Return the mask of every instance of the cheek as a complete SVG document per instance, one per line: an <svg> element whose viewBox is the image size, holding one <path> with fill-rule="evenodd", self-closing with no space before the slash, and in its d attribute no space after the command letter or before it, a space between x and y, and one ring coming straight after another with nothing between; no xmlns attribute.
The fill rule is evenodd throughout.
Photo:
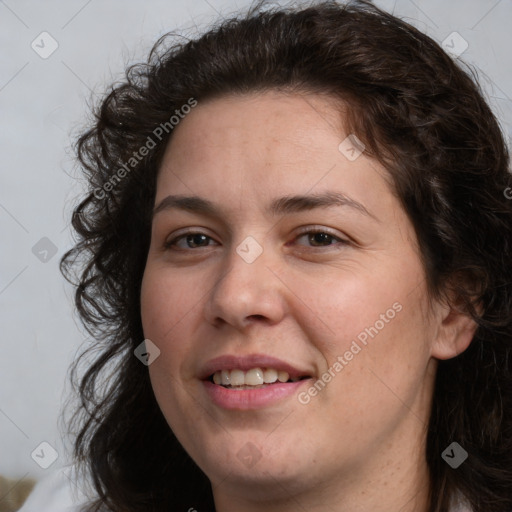
<svg viewBox="0 0 512 512"><path fill-rule="evenodd" d="M141 285L141 319L145 338L150 340L160 349L160 355L149 367L150 373L155 382L160 382L168 388L176 379L190 378L190 371L183 368L193 355L197 348L191 344L196 337L195 332L196 326L200 324L202 318L201 313L204 306L204 280L202 288L197 278L180 275L156 264L152 264L146 268Z"/></svg>
<svg viewBox="0 0 512 512"><path fill-rule="evenodd" d="M411 283L416 283L421 276L421 268L411 268L407 275L405 266L401 276L387 272L361 278L361 274L352 276L346 275L339 285L331 286L322 293L315 287L315 311L322 320L324 327L321 332L310 332L311 339L315 341L325 358L323 372L331 368L336 376L343 374L343 378L334 379L343 390L354 389L353 399L362 400L375 392L375 386L382 387L380 379L396 390L401 390L406 394L419 383L429 359L429 344L432 336L431 327L426 318L426 291L422 285L414 287ZM332 366L337 362L336 369Z"/></svg>
<svg viewBox="0 0 512 512"><path fill-rule="evenodd" d="M368 346L369 341L379 338L395 324L403 318L403 302L403 291L397 283L392 284L378 281L377 276L356 274L340 276L338 284L320 287L316 284L309 287L308 292L309 300L314 299L311 317L315 316L322 321L323 327L319 337L319 331L311 332L312 339L316 339L321 345L325 355L332 359L346 352L355 340L362 347ZM313 325L319 325L318 319Z"/></svg>
<svg viewBox="0 0 512 512"><path fill-rule="evenodd" d="M141 318L145 336L158 345L166 345L185 324L183 320L199 306L200 294L194 294L194 287L190 282L188 286L180 286L180 280L163 269L155 268L147 268L142 280L141 293Z"/></svg>
<svg viewBox="0 0 512 512"><path fill-rule="evenodd" d="M356 409L361 408L361 413L380 416L392 415L403 410L403 405L414 402L416 394L423 384L430 358L429 345L430 330L419 311L421 307L422 296L411 297L395 295L382 304L372 304L371 315L365 315L365 324L358 332L352 331L344 343L343 363L344 382L338 380L338 386L352 395L351 403Z"/></svg>
<svg viewBox="0 0 512 512"><path fill-rule="evenodd" d="M141 318L145 338L150 340L160 349L160 354L148 368L152 387L157 401L162 411L169 421L173 417L172 413L179 405L180 373L180 366L185 356L186 344L177 342L185 335L183 328L186 324L182 321L192 306L189 303L189 294L183 292L183 288L176 286L176 279L171 280L169 275L166 276L164 270L149 266L144 273L141 288Z"/></svg>
<svg viewBox="0 0 512 512"><path fill-rule="evenodd" d="M187 356L188 344L179 342L190 337L187 331L187 315L193 314L193 299L190 293L184 292L185 287L178 286L175 279L171 280L169 275L165 276L165 271L148 268L144 275L141 288L141 315L144 337L152 341L160 351L158 358L148 367L153 389L163 411L168 407L176 407L174 401L179 379L181 378L181 366Z"/></svg>

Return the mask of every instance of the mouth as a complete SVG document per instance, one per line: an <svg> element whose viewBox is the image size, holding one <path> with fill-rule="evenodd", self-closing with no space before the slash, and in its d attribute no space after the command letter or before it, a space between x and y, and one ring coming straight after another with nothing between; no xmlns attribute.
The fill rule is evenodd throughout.
<svg viewBox="0 0 512 512"><path fill-rule="evenodd" d="M207 380L212 383L227 389L247 390L252 389L259 389L269 387L277 384L292 383L312 378L308 375L292 376L286 371L273 368L264 368L256 367L246 371L239 369L228 369L217 371L211 374Z"/></svg>
<svg viewBox="0 0 512 512"><path fill-rule="evenodd" d="M313 379L314 369L296 368L291 364L271 356L260 354L252 354L247 356L226 355L210 360L200 371L198 376L203 383L205 392L214 404L223 409L238 410L260 409L275 406L282 404L283 400L292 398L306 382Z"/></svg>

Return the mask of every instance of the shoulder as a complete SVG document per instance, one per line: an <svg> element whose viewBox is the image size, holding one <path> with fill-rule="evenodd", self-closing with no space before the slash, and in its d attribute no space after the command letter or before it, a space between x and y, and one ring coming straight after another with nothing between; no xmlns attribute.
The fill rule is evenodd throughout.
<svg viewBox="0 0 512 512"><path fill-rule="evenodd" d="M85 512L85 506L90 502L90 498L86 497L82 488L76 477L76 469L72 466L66 466L62 468L54 471L38 482L22 507L18 512Z"/></svg>

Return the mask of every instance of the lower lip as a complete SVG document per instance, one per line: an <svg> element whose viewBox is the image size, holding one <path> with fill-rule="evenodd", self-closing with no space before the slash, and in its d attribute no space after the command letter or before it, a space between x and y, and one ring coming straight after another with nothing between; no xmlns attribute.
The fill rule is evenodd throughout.
<svg viewBox="0 0 512 512"><path fill-rule="evenodd" d="M215 384L210 381L203 381L206 391L214 403L218 406L227 409L231 409L246 410L266 407L274 404L296 393L299 387L312 379L305 379L295 382L272 384L262 388L250 389L231 389Z"/></svg>

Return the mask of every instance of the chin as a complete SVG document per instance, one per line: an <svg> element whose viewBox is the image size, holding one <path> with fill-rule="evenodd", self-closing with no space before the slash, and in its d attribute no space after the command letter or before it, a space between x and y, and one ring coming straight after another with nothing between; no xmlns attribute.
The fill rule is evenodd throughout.
<svg viewBox="0 0 512 512"><path fill-rule="evenodd" d="M302 480L299 475L307 473L305 469L313 467L311 457L296 450L300 442L289 438L289 443L276 438L270 444L268 432L259 431L249 434L235 433L227 438L223 444L213 440L211 446L206 448L201 453L209 454L208 458L201 461L197 461L209 478L220 481L224 479L233 485L242 486L249 486L251 491L258 492L258 489L267 489L280 484L288 490Z"/></svg>
<svg viewBox="0 0 512 512"><path fill-rule="evenodd" d="M289 499L290 494L302 493L307 485L305 478L306 471L301 470L297 465L287 464L277 459L263 461L263 457L258 463L251 467L244 467L237 465L235 470L231 467L220 467L212 460L212 472L206 474L214 487L220 485L230 488L232 494L258 501Z"/></svg>

